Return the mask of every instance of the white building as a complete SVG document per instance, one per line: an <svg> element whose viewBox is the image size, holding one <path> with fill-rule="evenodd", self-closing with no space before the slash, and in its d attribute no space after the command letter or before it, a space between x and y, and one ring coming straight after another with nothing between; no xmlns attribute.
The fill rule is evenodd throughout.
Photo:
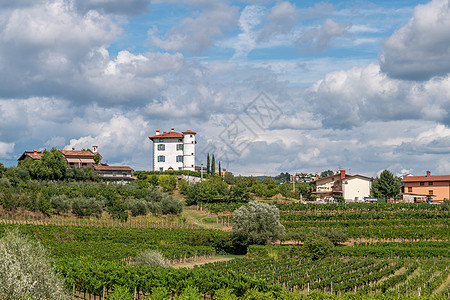
<svg viewBox="0 0 450 300"><path fill-rule="evenodd" d="M339 195L343 197L346 202L357 202L364 201L364 198L370 197L371 189L373 178L360 175L352 175L346 174L345 170L340 170L329 177L319 178L316 173L316 179L312 182L313 186L313 193L317 195L321 199L327 196Z"/></svg>
<svg viewBox="0 0 450 300"><path fill-rule="evenodd" d="M189 130L179 133L174 131L172 127L170 132L166 132L160 133L160 131L156 129L156 135L148 137L153 141L153 171L179 170L186 170L195 171L195 145L196 143L195 138L196 132Z"/></svg>

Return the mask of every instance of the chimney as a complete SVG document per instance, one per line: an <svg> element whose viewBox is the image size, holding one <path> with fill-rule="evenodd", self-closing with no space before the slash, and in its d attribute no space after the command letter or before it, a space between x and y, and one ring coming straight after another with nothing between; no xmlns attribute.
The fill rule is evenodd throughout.
<svg viewBox="0 0 450 300"><path fill-rule="evenodd" d="M156 135L160 135L160 130L156 130Z"/></svg>
<svg viewBox="0 0 450 300"><path fill-rule="evenodd" d="M426 177L429 177L430 175L430 171L427 171L427 173Z"/></svg>
<svg viewBox="0 0 450 300"><path fill-rule="evenodd" d="M33 150L33 154L36 155L37 154L37 150Z"/></svg>
<svg viewBox="0 0 450 300"><path fill-rule="evenodd" d="M320 179L318 177L318 173L316 171L315 176L315 180L316 180Z"/></svg>
<svg viewBox="0 0 450 300"><path fill-rule="evenodd" d="M174 132L174 128L171 128L171 132Z"/></svg>
<svg viewBox="0 0 450 300"><path fill-rule="evenodd" d="M94 145L93 147L92 145L93 153L97 153L98 151L98 146Z"/></svg>
<svg viewBox="0 0 450 300"><path fill-rule="evenodd" d="M345 173L345 169L341 169L343 170L340 170L340 179L344 179L346 174Z"/></svg>
<svg viewBox="0 0 450 300"><path fill-rule="evenodd" d="M72 147L72 151L76 150L75 149L75 147Z"/></svg>
<svg viewBox="0 0 450 300"><path fill-rule="evenodd" d="M163 134L166 134L168 132L164 131L163 130Z"/></svg>

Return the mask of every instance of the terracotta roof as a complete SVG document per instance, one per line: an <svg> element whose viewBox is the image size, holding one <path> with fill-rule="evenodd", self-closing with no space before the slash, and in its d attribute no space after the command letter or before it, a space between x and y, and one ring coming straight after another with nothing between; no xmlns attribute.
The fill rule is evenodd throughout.
<svg viewBox="0 0 450 300"><path fill-rule="evenodd" d="M109 166L99 165L95 165L94 168L96 170L102 171L100 170L109 171L134 171L131 167L127 166Z"/></svg>
<svg viewBox="0 0 450 300"><path fill-rule="evenodd" d="M182 133L195 134L197 133L191 130L186 130L188 131L182 131Z"/></svg>
<svg viewBox="0 0 450 300"><path fill-rule="evenodd" d="M96 154L86 150L58 150L65 156L87 156L92 157L96 156Z"/></svg>
<svg viewBox="0 0 450 300"><path fill-rule="evenodd" d="M25 151L19 159L19 160L24 159L27 157L29 157L34 160L41 159L42 151Z"/></svg>
<svg viewBox="0 0 450 300"><path fill-rule="evenodd" d="M406 176L402 181L403 182L419 182L438 181L450 181L450 175L439 175L419 176L414 176L408 175L410 176Z"/></svg>
<svg viewBox="0 0 450 300"><path fill-rule="evenodd" d="M183 134L176 132L163 132L163 133L158 135L150 136L149 139L160 138L183 138Z"/></svg>

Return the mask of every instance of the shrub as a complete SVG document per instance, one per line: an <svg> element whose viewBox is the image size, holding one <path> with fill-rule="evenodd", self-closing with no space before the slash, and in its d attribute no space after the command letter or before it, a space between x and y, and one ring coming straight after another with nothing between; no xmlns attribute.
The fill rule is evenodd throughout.
<svg viewBox="0 0 450 300"><path fill-rule="evenodd" d="M148 208L151 213L155 215L159 215L163 214L163 207L161 202L151 202L149 203L148 204Z"/></svg>
<svg viewBox="0 0 450 300"><path fill-rule="evenodd" d="M7 232L0 241L0 299L69 299L65 294L63 280L54 271L47 256L47 252L39 242L33 241L22 235L16 230Z"/></svg>
<svg viewBox="0 0 450 300"><path fill-rule="evenodd" d="M317 259L322 258L330 254L332 250L334 247L333 243L327 238L323 236L315 234L309 234L305 240L304 245L312 259Z"/></svg>
<svg viewBox="0 0 450 300"><path fill-rule="evenodd" d="M157 267L168 267L170 266L170 262L166 259L164 257L160 252L150 249L146 249L134 257L133 262L136 265L146 266Z"/></svg>
<svg viewBox="0 0 450 300"><path fill-rule="evenodd" d="M247 238L241 235L235 234L234 234L230 236L218 236L215 241L214 246L217 252L223 252L236 255L243 255L247 254L249 244Z"/></svg>
<svg viewBox="0 0 450 300"><path fill-rule="evenodd" d="M173 214L177 215L181 213L183 210L183 204L178 200L171 198L173 197L167 196L161 201L162 209L162 213L165 214Z"/></svg>
<svg viewBox="0 0 450 300"><path fill-rule="evenodd" d="M108 300L129 300L133 299L133 295L126 287L115 285L113 288L113 292L105 298Z"/></svg>
<svg viewBox="0 0 450 300"><path fill-rule="evenodd" d="M138 199L128 202L127 208L129 209L133 216L146 215L149 210L148 204L147 201L146 201L142 199Z"/></svg>
<svg viewBox="0 0 450 300"><path fill-rule="evenodd" d="M71 206L69 198L65 195L63 194L59 195L55 195L50 198L50 202L54 212L58 214L62 213L66 213L70 211Z"/></svg>
<svg viewBox="0 0 450 300"><path fill-rule="evenodd" d="M95 198L78 197L73 199L72 208L72 212L78 216L80 216L101 215L104 209L104 201L102 200L98 200Z"/></svg>

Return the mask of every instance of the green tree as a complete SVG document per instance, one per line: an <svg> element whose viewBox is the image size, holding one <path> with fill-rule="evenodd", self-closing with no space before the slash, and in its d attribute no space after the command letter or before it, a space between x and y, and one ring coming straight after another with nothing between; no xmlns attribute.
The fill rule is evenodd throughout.
<svg viewBox="0 0 450 300"><path fill-rule="evenodd" d="M218 168L219 176L222 177L222 173L220 160L219 163Z"/></svg>
<svg viewBox="0 0 450 300"><path fill-rule="evenodd" d="M216 170L215 165L215 157L213 153L211 161L211 173L209 174L215 175L215 168Z"/></svg>
<svg viewBox="0 0 450 300"><path fill-rule="evenodd" d="M3 175L3 174L6 170L6 169L2 163L0 163L0 179Z"/></svg>
<svg viewBox="0 0 450 300"><path fill-rule="evenodd" d="M279 210L274 206L269 204L252 201L241 207L234 212L233 223L233 233L246 237L251 244L267 244L273 241L275 241L283 237L285 228L279 221Z"/></svg>
<svg viewBox="0 0 450 300"><path fill-rule="evenodd" d="M207 174L211 174L210 171L210 157L208 152L207 157L207 161L206 172Z"/></svg>
<svg viewBox="0 0 450 300"><path fill-rule="evenodd" d="M226 183L230 185L235 183L235 179L234 175L230 172L225 172L224 176L224 180Z"/></svg>
<svg viewBox="0 0 450 300"><path fill-rule="evenodd" d="M386 200L391 197L395 197L399 195L400 191L401 185L399 178L395 178L393 174L389 170L385 170L381 172L380 177L378 177L373 181L372 186L371 192L372 196L377 198Z"/></svg>
<svg viewBox="0 0 450 300"><path fill-rule="evenodd" d="M304 243L304 246L307 250L310 255L313 259L318 259L326 256L329 255L334 247L333 243L326 237L316 234L312 233L307 236Z"/></svg>
<svg viewBox="0 0 450 300"><path fill-rule="evenodd" d="M332 175L335 173L331 170L328 170L324 171L320 173L320 177L327 177Z"/></svg>
<svg viewBox="0 0 450 300"><path fill-rule="evenodd" d="M67 163L62 154L62 153L55 148L53 148L49 151L45 149L42 153L41 158L42 159L34 161L31 167L31 173L32 177L36 179L51 180L60 180L64 179L67 167Z"/></svg>

